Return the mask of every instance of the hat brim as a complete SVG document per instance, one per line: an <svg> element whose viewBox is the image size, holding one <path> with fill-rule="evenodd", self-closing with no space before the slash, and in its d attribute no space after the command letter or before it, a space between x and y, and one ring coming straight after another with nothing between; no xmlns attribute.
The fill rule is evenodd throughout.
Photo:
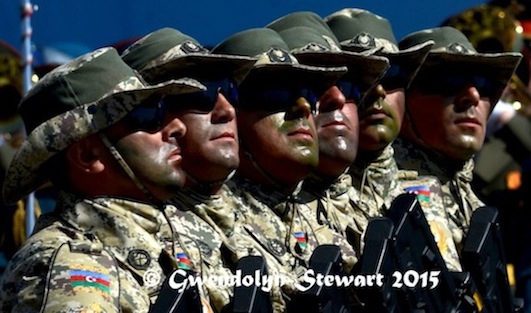
<svg viewBox="0 0 531 313"><path fill-rule="evenodd" d="M506 53L484 54L462 54L442 52L430 52L426 58L422 69L430 70L429 69L442 66L456 68L461 68L464 70L471 70L483 72L489 72L493 69L506 73L510 73L507 78L507 82L518 65L522 57L520 53Z"/></svg>
<svg viewBox="0 0 531 313"><path fill-rule="evenodd" d="M389 59L390 64L395 64L399 65L405 78L406 88L409 86L423 64L426 59L429 52L434 43L433 41L429 41L413 46L407 49L396 51L398 52L388 52L381 50L375 52L375 54ZM358 46L350 46L346 44L341 47L347 51L358 52L364 51Z"/></svg>
<svg viewBox="0 0 531 313"><path fill-rule="evenodd" d="M301 63L319 66L345 66L349 69L347 75L352 75L359 79L363 86L359 86L365 91L371 90L385 74L385 73L389 67L389 61L384 57L344 51L340 52L314 51L308 52L293 53Z"/></svg>
<svg viewBox="0 0 531 313"><path fill-rule="evenodd" d="M317 87L332 84L339 80L347 71L347 67L322 67L288 63L278 63L274 64L260 64L255 66L249 73L244 81L245 84L249 84L264 83L268 81L273 81L276 83L299 84L311 87Z"/></svg>
<svg viewBox="0 0 531 313"><path fill-rule="evenodd" d="M147 81L159 81L174 77L176 72L181 77L193 77L193 74L208 73L213 76L221 74L224 75L231 74L238 84L243 80L256 61L256 58L232 55L206 54L190 54L170 60L165 63L159 64L155 66L149 66L141 70L140 73Z"/></svg>
<svg viewBox="0 0 531 313"><path fill-rule="evenodd" d="M127 86L128 90L118 91L97 101L82 105L54 117L36 127L26 138L16 153L6 173L6 179L3 186L3 195L5 203L13 203L30 193L45 183L49 179L42 173L41 168L49 159L75 142L90 135L94 134L116 123L128 114L136 105L140 104L151 95L156 94L174 95L205 90L205 87L190 79L181 79L154 85L140 85L136 87Z"/></svg>
<svg viewBox="0 0 531 313"><path fill-rule="evenodd" d="M492 108L496 104L515 71L522 57L519 53L480 54L459 54L443 52L430 52L418 74L424 76L434 72L443 72L476 73L483 73L487 76L491 77L495 80L497 88L491 93L494 95L490 100L492 103Z"/></svg>

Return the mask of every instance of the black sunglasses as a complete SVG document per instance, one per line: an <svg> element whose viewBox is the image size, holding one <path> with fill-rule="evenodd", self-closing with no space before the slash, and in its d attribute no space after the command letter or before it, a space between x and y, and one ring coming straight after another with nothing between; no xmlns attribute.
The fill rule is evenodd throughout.
<svg viewBox="0 0 531 313"><path fill-rule="evenodd" d="M357 83L351 80L345 79L340 79L336 84L336 85L343 94L347 100L353 100L358 105L361 99L361 93L360 88L359 88Z"/></svg>
<svg viewBox="0 0 531 313"><path fill-rule="evenodd" d="M401 88L405 88L407 83L407 73L400 65L395 63L396 64L392 64L379 83L383 86L385 90L393 90Z"/></svg>
<svg viewBox="0 0 531 313"><path fill-rule="evenodd" d="M123 122L127 125L127 127L133 130L140 130L150 132L156 132L162 129L164 116L167 106L163 96L157 95L153 95L137 106L123 118Z"/></svg>
<svg viewBox="0 0 531 313"><path fill-rule="evenodd" d="M219 94L222 94L233 106L237 105L239 96L238 95L238 90L236 82L230 78L225 78L220 80L200 80L201 83L207 87L206 91L204 91L174 96L166 96L165 102L171 105L175 105L180 110L192 110L202 112L211 112L214 108Z"/></svg>
<svg viewBox="0 0 531 313"><path fill-rule="evenodd" d="M249 89L242 93L240 100L240 107L244 108L263 109L270 111L283 111L292 106L295 105L297 99L301 97L305 98L310 105L312 112L316 112L318 97L316 92L309 88L301 87L273 86L264 86L262 87L257 87Z"/></svg>
<svg viewBox="0 0 531 313"><path fill-rule="evenodd" d="M384 77L378 82L387 90L394 90L400 88L405 88L407 81L407 76L405 71L397 64L393 64L386 73ZM361 88L359 83L354 79L349 79L341 78L336 84L345 96L347 100L353 100L359 105L362 97Z"/></svg>
<svg viewBox="0 0 531 313"><path fill-rule="evenodd" d="M406 73L399 64L392 64L389 69L379 83L387 90L394 90L400 88L405 88L407 81L407 77ZM335 84L345 96L347 100L352 100L359 105L362 97L361 88L355 79L348 79L342 78Z"/></svg>
<svg viewBox="0 0 531 313"><path fill-rule="evenodd" d="M161 97L160 95L155 95L150 97L131 111L123 120L130 129L147 131L148 132L156 132L162 129L165 112L171 111L175 112L189 109L204 112L210 112L214 107L219 93L223 94L231 104L237 103L238 99L238 93L236 83L231 79L223 79L215 81L203 81L202 84L206 86L208 90L199 92L187 94Z"/></svg>
<svg viewBox="0 0 531 313"><path fill-rule="evenodd" d="M426 79L420 79L418 83L417 83L420 90L427 93L437 94L449 96L456 95L468 85L473 85L478 91L481 97L492 97L498 88L496 82L491 78L487 76L479 74L473 75L455 74L447 75L434 75Z"/></svg>

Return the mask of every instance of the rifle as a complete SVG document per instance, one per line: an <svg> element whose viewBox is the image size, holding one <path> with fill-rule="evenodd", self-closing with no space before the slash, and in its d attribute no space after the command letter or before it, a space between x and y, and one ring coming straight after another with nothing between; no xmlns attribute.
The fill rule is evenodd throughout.
<svg viewBox="0 0 531 313"><path fill-rule="evenodd" d="M364 247L362 256L360 259L359 274L364 275L370 275L378 272L386 277L391 277L397 266L392 254L394 227L393 223L389 218L383 217L376 217L370 219L365 232ZM386 279L382 287L363 288L356 290L363 302L363 310L367 312L383 313L392 312L396 313L401 312L407 312L402 309L406 307L404 291L391 286L391 280Z"/></svg>
<svg viewBox="0 0 531 313"><path fill-rule="evenodd" d="M236 313L272 313L273 311L270 294L261 289L259 285L256 282L250 286L236 286L234 289L234 297L231 306L231 312ZM242 277L249 275L256 277L256 273L258 272L259 277L267 276L266 262L262 256L247 256L240 259L237 264L236 270L241 272Z"/></svg>
<svg viewBox="0 0 531 313"><path fill-rule="evenodd" d="M202 308L201 299L197 285L189 286L185 283L186 278L197 274L193 271L189 270L177 269L167 276L163 284L160 292L155 303L150 309L149 313L182 313L186 312L197 313L202 313Z"/></svg>
<svg viewBox="0 0 531 313"><path fill-rule="evenodd" d="M485 312L520 312L523 308L523 304L520 299L513 298L508 280L505 255L498 218L498 209L486 206L477 209L472 216L469 230L465 239L462 254L462 262L465 270L470 272L477 286L482 299Z"/></svg>
<svg viewBox="0 0 531 313"><path fill-rule="evenodd" d="M322 313L351 313L351 308L349 300L348 287L333 283L331 287L323 284L314 283L308 290L300 292L294 295L288 303L287 310L289 312ZM340 247L333 245L320 245L314 251L310 259L308 271L312 270L316 277L320 274L325 277L331 275L344 276Z"/></svg>
<svg viewBox="0 0 531 313"><path fill-rule="evenodd" d="M365 239L365 249L362 258L362 273L383 273L389 280L384 286L380 293L368 298L372 306L379 308L369 311L392 312L471 312L477 311L469 289L462 288L473 288L473 284L465 272L461 283L447 268L438 248L417 198L415 194L402 194L394 200L385 218L371 219ZM373 227L385 227L381 234L376 233ZM388 218L394 227L388 226L389 222L380 222ZM380 263L371 267L370 263L376 260ZM379 306L375 299L383 299ZM376 292L370 289L366 292Z"/></svg>

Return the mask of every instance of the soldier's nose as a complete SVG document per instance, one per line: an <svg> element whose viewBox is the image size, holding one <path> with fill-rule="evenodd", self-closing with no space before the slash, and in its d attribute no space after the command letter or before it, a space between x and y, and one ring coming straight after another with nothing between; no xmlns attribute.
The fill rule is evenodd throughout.
<svg viewBox="0 0 531 313"><path fill-rule="evenodd" d="M326 90L326 92L320 97L317 109L318 113L323 112L327 112L337 110L341 110L346 102L346 98L344 94L340 90L337 86L332 86Z"/></svg>

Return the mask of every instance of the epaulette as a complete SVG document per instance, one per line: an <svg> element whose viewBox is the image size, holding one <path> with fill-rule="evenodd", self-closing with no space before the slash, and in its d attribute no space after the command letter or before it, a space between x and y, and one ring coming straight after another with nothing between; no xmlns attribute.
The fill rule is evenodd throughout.
<svg viewBox="0 0 531 313"><path fill-rule="evenodd" d="M102 242L95 236L89 233L84 235L84 240L73 240L68 242L69 247L71 252L91 254L101 254L104 250Z"/></svg>
<svg viewBox="0 0 531 313"><path fill-rule="evenodd" d="M419 175L417 171L413 170L399 170L395 175L396 179L403 180L408 180L417 179L417 178Z"/></svg>

